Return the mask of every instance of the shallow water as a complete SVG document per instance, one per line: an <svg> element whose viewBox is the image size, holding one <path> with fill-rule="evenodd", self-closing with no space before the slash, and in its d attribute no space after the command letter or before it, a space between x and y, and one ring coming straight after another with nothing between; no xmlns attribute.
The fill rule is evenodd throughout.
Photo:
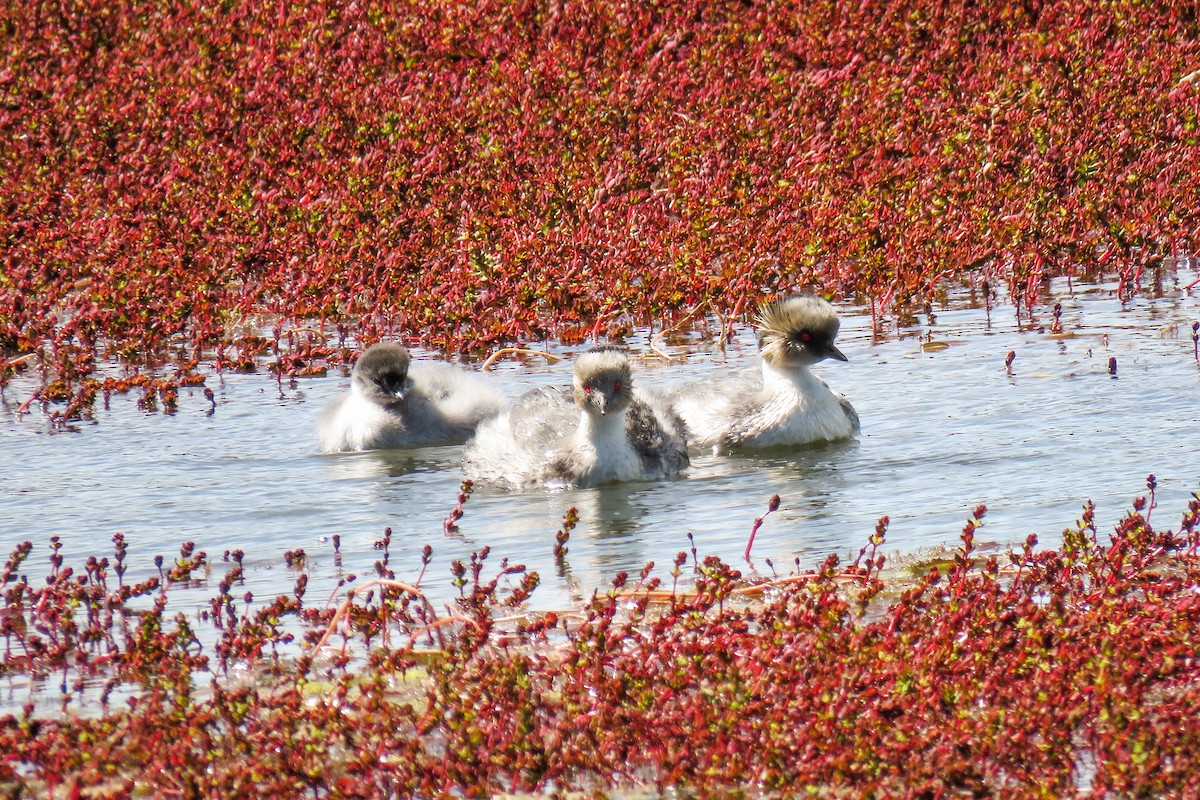
<svg viewBox="0 0 1200 800"><path fill-rule="evenodd" d="M906 554L956 546L963 522L979 502L990 508L978 540L1017 545L1031 532L1053 546L1089 497L1097 503L1101 532L1111 529L1152 472L1158 477L1158 525L1173 526L1200 479L1193 436L1200 422L1200 366L1194 356L1191 323L1200 318L1200 297L1178 289L1197 277L1182 269L1159 296L1118 302L1112 285L1054 284L1039 321L1048 327L1053 300L1062 302L1065 338L1018 323L1011 305L983 308L963 293L912 323L875 337L863 309L844 306L839 344L851 361L817 365L818 374L852 399L863 420L863 435L853 442L757 456L696 456L686 476L675 480L520 495L480 487L468 501L458 534L442 531L462 480L457 447L334 455L317 453L314 428L323 406L349 386L344 374L279 385L267 374L210 376L218 404L211 415L201 389L182 390L177 414L144 413L132 397L116 397L74 432L50 433L41 413L15 417L33 384L19 378L5 390L0 418L0 552L28 538L37 545L24 571L37 581L46 571L48 537L61 536L68 565L111 553L111 536L120 530L127 537L132 575L150 574L154 553L170 557L189 539L218 563L222 550L245 549L248 588L261 598L290 591L296 574L284 565L282 552L302 547L309 555L310 601L326 597L340 574L370 575L383 529L392 527L391 566L401 580L416 577L423 544L433 545L434 559L421 585L440 605L454 596L448 564L488 545L493 570L503 556L541 574L533 608L563 608L607 584L620 569L635 573L651 560L668 583L672 558L694 542L700 556L717 555L741 569L769 573L768 557L780 573L817 564L829 553L856 554L883 514L891 518L884 552ZM744 327L723 356L700 338L662 348L688 360L673 364L650 356L635 363L637 381L663 386L755 364L754 335ZM510 398L536 384L569 382L570 363L502 362L488 376ZM580 511L563 572L557 571L552 553L555 530L571 505ZM750 566L741 557L750 529L775 493L783 502L758 533ZM634 352L650 353L647 334L629 341ZM212 584L196 591L195 608L216 590ZM334 558L331 536L341 536L341 558ZM1008 351L1017 353L1010 372L1004 365Z"/></svg>

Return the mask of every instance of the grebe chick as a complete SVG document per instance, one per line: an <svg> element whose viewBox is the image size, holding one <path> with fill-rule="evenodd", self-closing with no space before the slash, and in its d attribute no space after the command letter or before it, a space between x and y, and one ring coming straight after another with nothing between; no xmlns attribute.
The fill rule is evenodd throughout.
<svg viewBox="0 0 1200 800"><path fill-rule="evenodd" d="M614 347L598 347L575 357L573 387L543 387L524 393L507 412L483 423L465 450L464 468L469 478L503 484L516 489L538 485L587 487L615 481L664 478L675 475L689 464L684 424L657 395L634 395L630 365L625 355Z"/></svg>
<svg viewBox="0 0 1200 800"><path fill-rule="evenodd" d="M693 444L719 452L740 448L750 449L798 445L851 438L860 431L859 417L848 400L811 372L809 367L827 358L848 361L834 343L841 324L833 307L821 298L797 295L762 305L756 324L762 371L749 371L722 381L706 381L686 385L670 394L675 410L684 419Z"/></svg>
<svg viewBox="0 0 1200 800"><path fill-rule="evenodd" d="M481 421L502 412L505 403L481 379L448 363L411 360L407 349L397 343L381 342L367 349L353 366L350 393L330 403L317 426L321 448L325 453L445 443L461 443L471 436Z"/></svg>

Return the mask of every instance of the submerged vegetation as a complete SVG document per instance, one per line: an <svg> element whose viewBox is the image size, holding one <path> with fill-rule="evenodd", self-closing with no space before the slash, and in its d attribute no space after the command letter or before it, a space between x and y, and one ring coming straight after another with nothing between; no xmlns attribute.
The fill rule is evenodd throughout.
<svg viewBox="0 0 1200 800"><path fill-rule="evenodd" d="M202 380L204 367L312 374L351 355L346 343L391 335L447 352L477 352L541 338L619 337L633 325L704 314L733 318L752 310L765 292L811 285L882 311L929 298L947 277L1007 288L1020 308L1036 302L1047 275L1102 266L1120 272L1124 294L1136 291L1143 272L1196 250L1200 189L1190 165L1200 161L1200 22L1193 2L703 2L316 2L82 2L10 3L0 24L0 384L20 368L41 367L40 401L62 401L68 417L87 412L98 393L137 389L169 406L181 382ZM97 369L113 356L128 370Z"/></svg>
<svg viewBox="0 0 1200 800"><path fill-rule="evenodd" d="M0 788L67 796L128 796L152 787L156 796L487 796L504 792L631 792L681 787L712 795L747 791L819 796L974 797L1186 797L1200 792L1194 755L1200 742L1200 498L1191 501L1175 531L1153 528L1153 475L1149 499L1140 496L1109 538L1097 535L1090 503L1058 549L1039 550L1034 539L1006 557L978 553L973 540L986 509L976 508L952 557L900 579L879 554L888 523L885 517L852 564L831 556L815 571L748 582L730 565L681 552L663 578L650 563L638 577L622 574L580 608L551 613L525 609L539 577L480 550L451 568L458 599L439 614L421 591L424 569L408 582L396 579L384 552L370 581L347 580L338 602L307 602L307 573L299 573L293 592L265 602L243 595L240 552L215 565L189 546L148 580L127 582L123 540L116 538L116 554L72 568L54 542L44 583L24 577L34 549L20 545L0 573L5 599L1 675L7 683L57 686L63 697L100 692L99 712L79 717L26 709L0 718ZM201 610L176 608L174 596L216 583L216 592ZM565 560L573 516L569 511L554 552ZM303 568L303 553L288 552L288 565Z"/></svg>

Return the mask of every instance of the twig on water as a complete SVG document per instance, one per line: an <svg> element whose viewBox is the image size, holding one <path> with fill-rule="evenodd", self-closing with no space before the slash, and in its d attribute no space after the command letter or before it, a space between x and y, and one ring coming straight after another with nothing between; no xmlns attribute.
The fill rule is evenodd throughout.
<svg viewBox="0 0 1200 800"><path fill-rule="evenodd" d="M707 304L706 300L697 304L683 315L678 321L655 334L651 339L650 346L650 352L670 362L685 361L685 357L676 357L669 354L658 346L663 337L682 328L693 321L697 313L701 311Z"/></svg>
<svg viewBox="0 0 1200 800"><path fill-rule="evenodd" d="M481 366L481 371L488 371L497 360L506 355L534 355L544 357L552 363L562 360L562 357L543 351L529 349L505 347L498 350L488 357Z"/></svg>
<svg viewBox="0 0 1200 800"><path fill-rule="evenodd" d="M348 590L345 598L338 608L314 649L317 653L325 646L337 627L346 617L355 596L370 588L377 586L391 587L407 593L421 601L436 624L438 619L432 605L424 594L418 588L406 583L389 579L380 578L368 581L357 587ZM434 629L435 625L431 623L426 629Z"/></svg>

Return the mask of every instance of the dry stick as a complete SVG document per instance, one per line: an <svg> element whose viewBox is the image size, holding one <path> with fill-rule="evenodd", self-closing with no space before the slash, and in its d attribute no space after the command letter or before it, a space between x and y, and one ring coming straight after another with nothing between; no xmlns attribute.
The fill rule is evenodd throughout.
<svg viewBox="0 0 1200 800"><path fill-rule="evenodd" d="M425 605L428 612L434 616L434 621L410 633L409 647L419 637L453 623L458 622L471 625L481 634L485 633L483 626L475 619L449 611L447 616L438 618L426 596L414 586L398 581L387 579L373 579L347 592L347 596L341 604L315 648L319 650L326 645L337 625L346 615L355 595L375 586L388 586L405 591L417 598ZM499 618L492 622L496 624L524 619L523 615ZM583 615L572 612L561 612L558 617L573 617L584 619Z"/></svg>
<svg viewBox="0 0 1200 800"><path fill-rule="evenodd" d="M302 327L289 328L286 332L286 334L292 334L305 333L314 334L320 337L324 340L326 340L330 337L321 330L306 326L300 326Z"/></svg>
<svg viewBox="0 0 1200 800"><path fill-rule="evenodd" d="M5 361L1 366L13 366L28 361L37 357L37 353L27 353L27 354Z"/></svg>
<svg viewBox="0 0 1200 800"><path fill-rule="evenodd" d="M488 357L481 366L481 371L489 371L496 360L505 355L512 354L520 354L541 356L547 359L552 363L562 360L562 357L543 351L529 349L506 347L498 350Z"/></svg>
<svg viewBox="0 0 1200 800"><path fill-rule="evenodd" d="M375 585L388 586L408 592L424 602L432 614L432 607L425 595L413 586L399 581L384 579L374 579L350 590L314 650L319 650L325 646L337 625L345 616L355 595ZM772 588L817 580L820 576L814 572L808 574L788 576L732 589L729 594L736 595L757 596ZM673 600L687 600L697 598L700 593L682 593L664 590L636 590L614 594L616 599L637 599L644 598L651 602L667 602ZM456 622L472 625L481 635L485 633L483 626L476 620L450 611L447 616L436 619L427 625L410 633L409 647L421 636ZM862 575L842 572L830 576L835 580L851 583L862 580ZM556 613L559 619L585 620L587 616L578 612L564 610ZM492 623L497 625L526 619L527 615L514 615L494 619ZM772 506L764 516L756 521L755 531L766 516L778 507L773 498ZM442 651L421 651L435 654Z"/></svg>
<svg viewBox="0 0 1200 800"><path fill-rule="evenodd" d="M1191 83L1200 79L1200 68L1184 76L1177 82L1176 87L1177 88L1181 87L1187 84Z"/></svg>
<svg viewBox="0 0 1200 800"><path fill-rule="evenodd" d="M431 623L415 631L410 634L409 647L411 647L420 636L455 622L460 622L469 624L475 627L481 635L485 633L483 626L476 620L462 615L451 613L449 616L438 619Z"/></svg>
<svg viewBox="0 0 1200 800"><path fill-rule="evenodd" d="M787 576L773 579L756 584L735 588L732 593L754 596L761 594L770 589L795 583L805 583L818 580L821 576L817 573L807 573L809 574ZM829 576L835 580L850 583L861 582L863 578L862 574L839 572Z"/></svg>
<svg viewBox="0 0 1200 800"><path fill-rule="evenodd" d="M804 583L818 580L821 576L816 573L787 576L773 579L756 584L737 587L730 590L730 594L735 595L757 596L770 589L796 583ZM645 598L652 602L666 602L672 600L689 600L698 597L698 593L684 593L666 590L635 590L616 594L617 599L632 599ZM862 581L862 575L852 573L840 572L831 576L834 580L852 583ZM559 617L567 615L563 612Z"/></svg>
<svg viewBox="0 0 1200 800"><path fill-rule="evenodd" d="M347 614L355 595L369 588L376 586L388 586L407 592L423 602L427 610L436 620L437 616L431 604L425 595L414 586L398 581L380 578L368 581L357 587L348 590L347 595L335 613L326 630L314 649L318 651L326 645L335 628Z"/></svg>
<svg viewBox="0 0 1200 800"><path fill-rule="evenodd" d="M686 324L692 322L695 316L701 309L707 305L708 301L704 300L697 304L680 319L674 324L660 331L651 338L650 347L650 351L668 361L673 362L677 360L682 361L687 360L683 357L675 358L664 351L657 345L657 341L667 334L678 330Z"/></svg>
<svg viewBox="0 0 1200 800"><path fill-rule="evenodd" d="M649 353L669 362L684 361L684 357L675 358L651 342Z"/></svg>
<svg viewBox="0 0 1200 800"><path fill-rule="evenodd" d="M529 615L523 614L503 617L496 618L492 620L494 625L498 625L504 623L519 622L529 620ZM584 614L572 611L559 611L554 613L556 617L560 619L570 618L582 620L588 619ZM628 593L634 595L637 593Z"/></svg>

